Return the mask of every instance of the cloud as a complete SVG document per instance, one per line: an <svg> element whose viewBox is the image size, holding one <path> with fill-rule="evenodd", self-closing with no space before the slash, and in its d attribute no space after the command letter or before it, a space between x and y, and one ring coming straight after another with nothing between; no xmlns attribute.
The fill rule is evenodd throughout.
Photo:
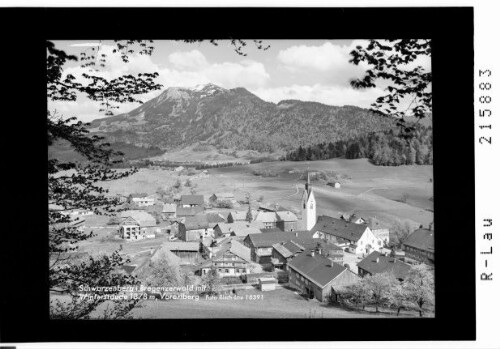
<svg viewBox="0 0 500 349"><path fill-rule="evenodd" d="M317 80L325 83L339 85L347 85L351 79L361 77L365 70L365 65L359 65L357 66L349 62L350 58L349 53L358 45L366 45L368 41L362 40L355 40L349 45L338 45L327 42L319 46L310 46L306 45L292 46L279 52L277 58L284 68L293 73L302 74L314 75Z"/></svg>
<svg viewBox="0 0 500 349"><path fill-rule="evenodd" d="M376 98L384 94L382 89L377 88L362 90L355 90L349 87L335 86L329 86L318 84L313 85L294 85L282 87L270 88L263 88L253 89L252 92L264 100L276 103L283 100L290 99L295 99L305 101L313 101L334 106L353 105L365 108L369 108Z"/></svg>
<svg viewBox="0 0 500 349"><path fill-rule="evenodd" d="M191 51L183 52L175 52L169 55L168 58L169 62L173 64L175 68L180 69L192 69L196 70L201 69L209 65L205 57L200 51L196 50Z"/></svg>

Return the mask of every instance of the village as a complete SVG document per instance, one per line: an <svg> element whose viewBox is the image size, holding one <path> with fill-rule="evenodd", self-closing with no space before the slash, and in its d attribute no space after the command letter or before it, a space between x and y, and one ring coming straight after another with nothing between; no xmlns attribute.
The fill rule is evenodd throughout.
<svg viewBox="0 0 500 349"><path fill-rule="evenodd" d="M123 266L122 272L135 276L146 284L152 263L173 264L189 277L189 282L198 285L213 284L208 300L238 299L237 293L257 299L273 292L287 292L321 304L339 304L346 288L367 276L390 273L401 282L407 277L413 266L423 264L432 269L434 264L434 232L432 224L415 229L399 247L391 243L389 228L370 226L370 217L362 217L354 213L343 213L336 217L316 214L317 204L313 186L308 174L301 192L300 212L275 204L254 200L249 196L239 200L230 192L215 192L211 195L182 194L178 192L136 193L119 196L120 209L115 216L99 218L108 237L81 246L77 255L81 257L92 253L94 247L100 252L116 250L129 262ZM73 210L64 213L74 218L72 225L85 232L94 217L91 210Z"/></svg>

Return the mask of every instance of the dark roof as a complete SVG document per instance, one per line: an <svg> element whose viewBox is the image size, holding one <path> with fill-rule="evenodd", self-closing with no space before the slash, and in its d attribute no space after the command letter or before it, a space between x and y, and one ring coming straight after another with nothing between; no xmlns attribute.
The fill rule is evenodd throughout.
<svg viewBox="0 0 500 349"><path fill-rule="evenodd" d="M182 195L181 197L180 204L183 205L203 205L204 203L204 199L203 195Z"/></svg>
<svg viewBox="0 0 500 349"><path fill-rule="evenodd" d="M285 232L281 231L279 232L268 233L258 234L252 234L247 237L252 242L253 246L258 247L270 247L277 243L286 242L292 240L299 242L306 240L312 240L311 233L307 231L303 231Z"/></svg>
<svg viewBox="0 0 500 349"><path fill-rule="evenodd" d="M190 216L186 217L184 224L184 225L186 229L187 230L208 229L210 226L207 216L202 214L198 214L200 215Z"/></svg>
<svg viewBox="0 0 500 349"><path fill-rule="evenodd" d="M364 259L358 263L358 267L373 275L374 274L388 272L393 272L396 278L400 279L404 279L407 275L411 268L411 266L392 257L386 256L376 251L374 251Z"/></svg>
<svg viewBox="0 0 500 349"><path fill-rule="evenodd" d="M285 258L291 257L295 254L279 243L273 245L273 248L280 254Z"/></svg>
<svg viewBox="0 0 500 349"><path fill-rule="evenodd" d="M294 254L299 252L303 250L302 246L292 240L289 241L284 243L283 246L288 250Z"/></svg>
<svg viewBox="0 0 500 349"><path fill-rule="evenodd" d="M422 228L420 228L409 235L402 245L404 245L423 250L431 252L434 252L434 231Z"/></svg>
<svg viewBox="0 0 500 349"><path fill-rule="evenodd" d="M146 197L149 195L146 193L133 193L129 195L132 198L141 198Z"/></svg>
<svg viewBox="0 0 500 349"><path fill-rule="evenodd" d="M344 221L344 220L331 217L327 216L319 216L316 224L311 230L314 234L316 231L320 231L324 233L352 241L358 241L368 227L367 225L363 224L356 224Z"/></svg>
<svg viewBox="0 0 500 349"><path fill-rule="evenodd" d="M199 206L191 207L186 207L186 208L178 206L176 210L176 215L177 217L194 216L202 212L203 212L203 207Z"/></svg>
<svg viewBox="0 0 500 349"><path fill-rule="evenodd" d="M218 223L225 222L225 220L219 213L213 212L212 212L204 214L206 215L209 222L210 223Z"/></svg>
<svg viewBox="0 0 500 349"><path fill-rule="evenodd" d="M288 262L288 266L298 272L311 281L323 288L342 273L348 269L316 253L312 257L309 252L303 252L290 261Z"/></svg>

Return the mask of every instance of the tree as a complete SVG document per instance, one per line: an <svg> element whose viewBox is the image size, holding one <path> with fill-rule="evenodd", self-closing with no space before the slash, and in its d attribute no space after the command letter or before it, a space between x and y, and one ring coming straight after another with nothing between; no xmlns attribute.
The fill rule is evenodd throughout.
<svg viewBox="0 0 500 349"><path fill-rule="evenodd" d="M393 234L391 234L392 241L397 247L401 247L402 244L411 233L415 230L413 225L408 221L400 222L402 221L398 221L393 224L392 229L391 229Z"/></svg>
<svg viewBox="0 0 500 349"><path fill-rule="evenodd" d="M397 308L397 316L399 316L401 310L406 309L410 307L409 297L409 293L407 289L403 284L398 282L393 285L388 294L387 301L388 306L392 308Z"/></svg>
<svg viewBox="0 0 500 349"><path fill-rule="evenodd" d="M208 295L217 295L219 291L220 287L220 279L217 271L216 268L212 267L208 273L203 277L203 282L206 287L204 292Z"/></svg>
<svg viewBox="0 0 500 349"><path fill-rule="evenodd" d="M145 285L156 287L171 287L183 285L185 278L178 262L175 257L171 252L167 252L160 250L155 258L149 262L145 268L141 269L137 276Z"/></svg>
<svg viewBox="0 0 500 349"><path fill-rule="evenodd" d="M248 210L246 216L246 221L250 223L253 221L252 210L251 212L251 207L249 204Z"/></svg>
<svg viewBox="0 0 500 349"><path fill-rule="evenodd" d="M408 301L419 313L421 318L426 311L433 310L435 299L435 289L434 274L430 267L424 264L418 264L420 265L413 266L404 282L404 286L408 293Z"/></svg>
<svg viewBox="0 0 500 349"><path fill-rule="evenodd" d="M374 305L377 313L379 307L387 303L391 289L397 281L392 273L379 273L374 275L363 278L362 281L371 292L371 296L370 303Z"/></svg>
<svg viewBox="0 0 500 349"><path fill-rule="evenodd" d="M356 305L361 306L363 310L369 301L371 296L371 290L367 287L367 283L361 279L355 283L346 287L346 291L342 298L348 300Z"/></svg>
<svg viewBox="0 0 500 349"><path fill-rule="evenodd" d="M417 65L417 58L431 56L431 39L392 39L390 40L370 40L366 47L358 46L351 53L351 63L358 65L362 62L370 66L362 78L352 80L350 85L356 88L374 88L383 80L385 84L390 83L385 89L389 93L378 98L372 105L371 111L394 119L401 132L401 136L406 139L410 139L414 136L415 126L420 120L428 116L432 111L432 94L430 87L432 80L432 73L425 70L421 65ZM408 116L416 120L409 123ZM414 68L408 68L409 64L413 64ZM400 105L406 102L409 103L404 106Z"/></svg>

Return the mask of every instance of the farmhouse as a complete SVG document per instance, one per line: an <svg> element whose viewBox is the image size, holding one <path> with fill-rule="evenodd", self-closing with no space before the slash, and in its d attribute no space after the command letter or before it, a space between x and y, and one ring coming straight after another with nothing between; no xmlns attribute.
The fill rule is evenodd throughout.
<svg viewBox="0 0 500 349"><path fill-rule="evenodd" d="M264 228L266 229L273 228L277 228L277 224L278 218L276 213L274 212L270 212L258 211L256 216L254 217L254 221L262 222L264 224Z"/></svg>
<svg viewBox="0 0 500 349"><path fill-rule="evenodd" d="M429 265L434 265L434 231L428 229L420 228L409 235L403 243L403 249L405 252L405 256L411 258Z"/></svg>
<svg viewBox="0 0 500 349"><path fill-rule="evenodd" d="M283 242L287 242L292 240L302 245L304 242L313 241L310 232L306 231L297 231L295 232L279 232L273 233L249 234L243 241L244 245L250 248L252 261L263 264L272 262L271 258L272 258L273 245Z"/></svg>
<svg viewBox="0 0 500 349"><path fill-rule="evenodd" d="M383 245L382 241L375 237L368 226L364 224L358 224L347 222L343 220L327 216L319 216L316 224L311 230L314 238L319 238L329 242L347 243L351 245L351 251L357 254L366 253L370 253L374 250L380 249Z"/></svg>
<svg viewBox="0 0 500 349"><path fill-rule="evenodd" d="M146 193L134 193L129 195L129 203L135 204L139 207L149 206L154 204L155 200L154 196L150 195L149 197Z"/></svg>
<svg viewBox="0 0 500 349"><path fill-rule="evenodd" d="M175 217L176 211L176 205L172 203L164 203L162 209L162 217L165 219L171 218Z"/></svg>
<svg viewBox="0 0 500 349"><path fill-rule="evenodd" d="M277 222L277 227L281 229L283 231L293 231L297 230L297 224L298 220L296 215L292 212L288 211L278 211L276 214L278 219Z"/></svg>
<svg viewBox="0 0 500 349"><path fill-rule="evenodd" d="M202 238L211 236L213 232L213 227L210 223L206 215L201 214L199 215L186 217L184 223L179 223L179 238L184 241L198 241Z"/></svg>
<svg viewBox="0 0 500 349"><path fill-rule="evenodd" d="M339 292L346 286L353 284L360 278L348 269L312 251L301 253L289 262L287 268L289 272L289 285L297 289L302 293L323 302L328 301L331 296L336 297Z"/></svg>
<svg viewBox="0 0 500 349"><path fill-rule="evenodd" d="M180 258L181 264L194 264L198 263L201 259L200 252L200 246L199 242L188 242L172 241L168 241L163 243L162 248L170 251Z"/></svg>
<svg viewBox="0 0 500 349"><path fill-rule="evenodd" d="M250 223L242 221L237 221L233 223L219 223L215 226L214 230L214 234L216 238L221 237L227 237L232 236L243 239L250 234L260 234L261 230L260 229L264 227L260 222L254 222Z"/></svg>
<svg viewBox="0 0 500 349"><path fill-rule="evenodd" d="M226 201L235 202L235 197L233 193L226 193L228 192L224 193L214 194L208 198L212 202L222 201Z"/></svg>
<svg viewBox="0 0 500 349"><path fill-rule="evenodd" d="M185 208L192 207L197 207L195 206L203 207L204 203L204 199L203 195L182 195L180 199L180 203L179 204L180 206Z"/></svg>
<svg viewBox="0 0 500 349"><path fill-rule="evenodd" d="M212 255L211 259L204 263L199 268L199 275L205 275L214 267L217 271L219 276L224 277L233 277L242 275L248 273L248 268L250 261L250 250L240 243L234 240L230 240L229 243L225 244L219 251Z"/></svg>
<svg viewBox="0 0 500 349"><path fill-rule="evenodd" d="M120 213L122 219L120 223L119 233L123 239L128 240L137 240L147 238L155 238L154 232L156 229L156 220L153 216L148 213L144 211L138 210L132 210L128 211L124 211Z"/></svg>
<svg viewBox="0 0 500 349"><path fill-rule="evenodd" d="M376 251L374 251L360 262L357 264L359 276L363 277L367 275L373 275L379 273L384 273L386 272L393 273L396 278L400 280L404 280L411 268L411 266L401 261L389 256L386 256Z"/></svg>

